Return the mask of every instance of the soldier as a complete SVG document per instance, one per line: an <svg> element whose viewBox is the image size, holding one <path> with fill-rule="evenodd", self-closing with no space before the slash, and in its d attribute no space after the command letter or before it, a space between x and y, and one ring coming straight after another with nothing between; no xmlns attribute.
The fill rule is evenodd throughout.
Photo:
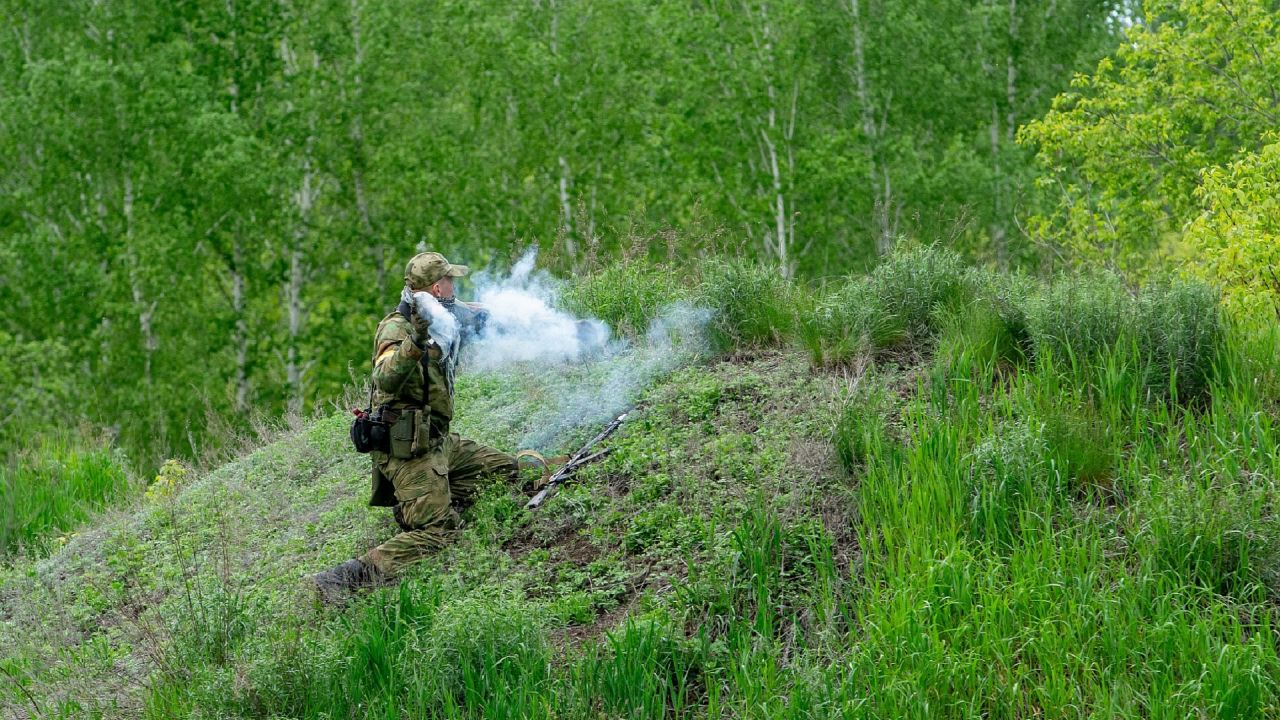
<svg viewBox="0 0 1280 720"><path fill-rule="evenodd" d="M484 477L517 478L517 461L513 456L450 433L454 398L453 377L462 341L482 328L488 316L480 307L454 300L454 278L466 275L467 267L450 264L440 253L420 253L406 267L406 288L399 308L381 321L375 335L372 376L373 390L372 406L381 407L384 420L392 421L390 452L372 451L374 490L370 505L391 507L402 532L360 557L313 576L318 587L324 595L370 583L454 542L461 522L453 504L468 500ZM421 292L429 293L434 300L413 296Z"/></svg>

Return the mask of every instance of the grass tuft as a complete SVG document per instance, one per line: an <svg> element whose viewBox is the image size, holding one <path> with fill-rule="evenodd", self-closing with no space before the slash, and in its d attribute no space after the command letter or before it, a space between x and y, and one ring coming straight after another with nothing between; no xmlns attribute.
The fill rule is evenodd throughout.
<svg viewBox="0 0 1280 720"><path fill-rule="evenodd" d="M40 539L58 533L68 533L89 518L94 511L122 498L129 492L130 482L125 459L119 450L88 448L64 440L43 438L35 445L13 455L7 466L0 466L0 558L20 547L28 547Z"/></svg>
<svg viewBox="0 0 1280 720"><path fill-rule="evenodd" d="M743 260L711 260L703 267L700 281L693 294L694 303L713 312L709 330L712 347L721 352L736 348L766 347L779 345L793 334L795 322L792 300L792 287L776 268L765 267Z"/></svg>

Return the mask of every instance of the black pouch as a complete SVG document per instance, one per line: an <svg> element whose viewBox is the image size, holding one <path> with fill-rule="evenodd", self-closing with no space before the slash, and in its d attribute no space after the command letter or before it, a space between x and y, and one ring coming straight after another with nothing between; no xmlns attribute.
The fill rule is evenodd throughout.
<svg viewBox="0 0 1280 720"><path fill-rule="evenodd" d="M357 415L351 424L350 435L355 450L360 453L369 453L375 451L388 452L390 448L390 423L379 420L366 413Z"/></svg>

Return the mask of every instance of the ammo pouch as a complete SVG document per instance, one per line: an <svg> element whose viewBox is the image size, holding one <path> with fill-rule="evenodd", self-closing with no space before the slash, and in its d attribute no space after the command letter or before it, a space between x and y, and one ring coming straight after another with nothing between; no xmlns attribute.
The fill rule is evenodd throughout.
<svg viewBox="0 0 1280 720"><path fill-rule="evenodd" d="M390 441L389 454L392 458L403 459L411 459L415 453L417 442L420 411L415 409L401 410L390 427Z"/></svg>

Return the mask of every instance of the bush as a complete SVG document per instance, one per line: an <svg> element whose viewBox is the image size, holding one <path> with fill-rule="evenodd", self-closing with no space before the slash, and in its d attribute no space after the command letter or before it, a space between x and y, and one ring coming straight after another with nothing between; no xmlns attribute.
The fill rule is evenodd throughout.
<svg viewBox="0 0 1280 720"><path fill-rule="evenodd" d="M1223 328L1219 305L1220 295L1204 283L1176 282L1171 284L1147 287L1137 301L1134 336L1150 372L1149 384L1154 389L1167 391L1170 397L1195 398L1207 393L1223 344Z"/></svg>
<svg viewBox="0 0 1280 720"><path fill-rule="evenodd" d="M635 339L644 336L654 318L664 307L684 299L686 291L675 274L665 267L651 264L641 259L623 259L567 286L561 297L565 309L578 315L595 317L606 322L615 333Z"/></svg>
<svg viewBox="0 0 1280 720"><path fill-rule="evenodd" d="M1140 369L1145 389L1165 397L1195 398L1206 392L1222 347L1223 329L1216 292L1203 283L1179 282L1150 285L1139 296L1131 295L1116 276L1071 277L1057 281L1049 291L1027 302L1028 325L1037 360L1068 364L1079 369L1117 358Z"/></svg>
<svg viewBox="0 0 1280 720"><path fill-rule="evenodd" d="M861 352L892 347L899 344L928 342L936 336L941 327L945 313L962 307L973 295L973 283L960 256L950 250L931 246L906 246L890 255L867 278L847 278L839 288L822 295L803 310L799 325L800 338L816 364L837 364L846 362Z"/></svg>
<svg viewBox="0 0 1280 720"><path fill-rule="evenodd" d="M793 334L795 327L795 314L793 310L793 289L777 269L765 267L743 260L728 261L712 260L703 268L701 280L694 293L694 304L712 311L709 333L712 347L720 351L741 348L778 345Z"/></svg>
<svg viewBox="0 0 1280 720"><path fill-rule="evenodd" d="M1027 323L1036 358L1061 362L1086 362L1117 346L1131 317L1132 299L1116 275L1076 276L1060 278L1046 291L1029 299L1026 305Z"/></svg>
<svg viewBox="0 0 1280 720"><path fill-rule="evenodd" d="M932 338L940 328L940 311L959 309L973 297L973 285L962 258L956 252L934 245L921 245L897 250L886 258L871 274L872 289L883 312L892 317L907 339L914 341Z"/></svg>

